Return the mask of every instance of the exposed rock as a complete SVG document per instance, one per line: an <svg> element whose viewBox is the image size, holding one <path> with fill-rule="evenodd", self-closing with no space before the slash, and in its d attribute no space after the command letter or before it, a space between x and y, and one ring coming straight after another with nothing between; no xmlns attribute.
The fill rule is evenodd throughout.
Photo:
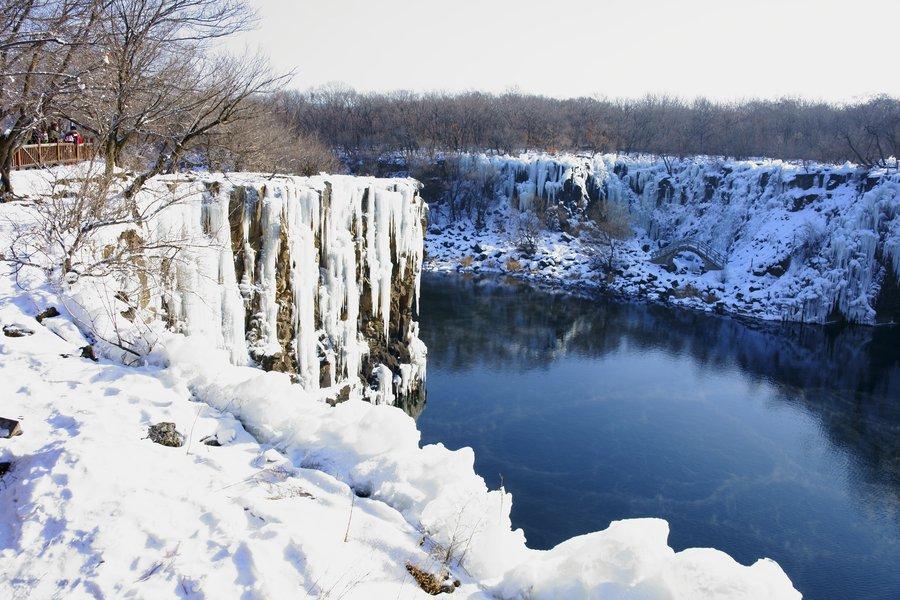
<svg viewBox="0 0 900 600"><path fill-rule="evenodd" d="M407 570L423 591L431 595L438 595L442 593L452 593L455 591L456 583L445 583L446 578L443 579L422 569L411 563L407 562L406 565Z"/></svg>
<svg viewBox="0 0 900 600"><path fill-rule="evenodd" d="M345 385L347 386L342 387L337 396L333 398L328 398L326 401L329 405L333 407L340 403L348 401L350 398L351 389L352 389L350 385Z"/></svg>
<svg viewBox="0 0 900 600"><path fill-rule="evenodd" d="M792 259L790 255L780 261L771 265L766 269L766 273L776 277L780 277L787 271L790 266Z"/></svg>
<svg viewBox="0 0 900 600"><path fill-rule="evenodd" d="M420 380L424 372L406 369L414 360L407 346L419 342L412 315L421 264L421 236L425 229L425 206L414 184L347 178L332 180L296 178L286 178L261 184L251 181L226 187L208 186L208 191L226 206L235 277L243 306L246 353L260 368L293 374L300 385L308 389L319 389L344 383L371 382L374 367L383 363L401 380L404 372L412 372ZM395 396L420 396L421 380L394 392ZM389 282L389 304L385 305L384 287ZM354 339L353 329L359 332L361 345ZM369 354L357 354L367 343Z"/></svg>
<svg viewBox="0 0 900 600"><path fill-rule="evenodd" d="M42 323L43 319L52 318L60 316L59 311L55 307L51 306L46 309L38 314L35 318L38 323Z"/></svg>
<svg viewBox="0 0 900 600"><path fill-rule="evenodd" d="M6 337L16 338L29 336L34 334L34 331L21 324L10 324L3 326L2 331Z"/></svg>
<svg viewBox="0 0 900 600"><path fill-rule="evenodd" d="M12 463L10 462L0 462L0 479L4 476L10 471L12 467Z"/></svg>
<svg viewBox="0 0 900 600"><path fill-rule="evenodd" d="M177 431L175 423L169 422L162 422L150 426L148 430L148 438L155 443L165 446L172 447L179 447L183 445L184 441L184 436Z"/></svg>
<svg viewBox="0 0 900 600"><path fill-rule="evenodd" d="M890 261L885 261L884 267L885 272L875 305L878 323L900 323L900 284Z"/></svg>
<svg viewBox="0 0 900 600"><path fill-rule="evenodd" d="M797 173L789 184L792 186L804 190L808 190L815 186L815 181L819 174L815 173Z"/></svg>
<svg viewBox="0 0 900 600"><path fill-rule="evenodd" d="M0 417L0 438L9 438L23 434L19 421Z"/></svg>
<svg viewBox="0 0 900 600"><path fill-rule="evenodd" d="M807 194L794 199L791 209L794 212L801 210L809 205L814 202L821 197L819 194Z"/></svg>
<svg viewBox="0 0 900 600"><path fill-rule="evenodd" d="M81 351L80 357L88 359L98 363L98 358L95 353L93 346L87 345L80 349Z"/></svg>
<svg viewBox="0 0 900 600"><path fill-rule="evenodd" d="M881 181L881 177L877 176L869 176L864 179L863 191L866 192L870 191L875 188L876 185Z"/></svg>
<svg viewBox="0 0 900 600"><path fill-rule="evenodd" d="M847 183L850 178L850 174L846 174L830 173L827 178L825 187L827 191L833 191L838 187Z"/></svg>

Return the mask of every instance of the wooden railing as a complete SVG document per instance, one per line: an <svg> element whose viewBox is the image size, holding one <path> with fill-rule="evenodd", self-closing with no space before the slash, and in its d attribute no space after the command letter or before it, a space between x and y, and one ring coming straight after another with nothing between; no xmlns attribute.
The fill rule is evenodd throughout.
<svg viewBox="0 0 900 600"><path fill-rule="evenodd" d="M14 151L12 169L42 168L48 166L76 163L94 158L95 154L95 146L91 141L79 144L62 142L60 143L30 144L19 147Z"/></svg>

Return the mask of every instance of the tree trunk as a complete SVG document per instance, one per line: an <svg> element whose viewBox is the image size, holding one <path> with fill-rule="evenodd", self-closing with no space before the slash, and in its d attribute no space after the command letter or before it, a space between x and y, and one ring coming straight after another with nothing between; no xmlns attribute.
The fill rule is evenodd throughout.
<svg viewBox="0 0 900 600"><path fill-rule="evenodd" d="M104 174L105 178L110 179L113 175L118 157L119 152L116 143L110 139L105 145L104 152L105 167Z"/></svg>
<svg viewBox="0 0 900 600"><path fill-rule="evenodd" d="M11 198L13 191L11 179L11 168L7 161L3 161L3 165L0 165L0 202L4 202Z"/></svg>
<svg viewBox="0 0 900 600"><path fill-rule="evenodd" d="M11 176L12 160L14 155L15 147L12 139L8 138L0 140L0 203L10 199L14 192L11 180Z"/></svg>

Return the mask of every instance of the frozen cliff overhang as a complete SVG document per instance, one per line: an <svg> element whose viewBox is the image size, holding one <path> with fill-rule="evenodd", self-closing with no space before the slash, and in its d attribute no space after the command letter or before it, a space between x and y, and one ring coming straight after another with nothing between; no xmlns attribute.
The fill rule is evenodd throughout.
<svg viewBox="0 0 900 600"><path fill-rule="evenodd" d="M109 319L97 305L124 301L151 322L163 323L168 330L201 337L216 347L227 351L233 363L289 373L304 389L338 401L353 397L367 398L374 402L415 406L424 399L425 352L413 314L418 297L423 251L423 236L427 207L418 194L419 185L414 180L335 176L297 177L232 174L156 178L138 195L137 204L164 206L136 232L150 249L145 259L156 265L148 270L157 281L120 280L115 299L101 303L89 298L76 298L77 304L87 308L92 329L122 331L121 314ZM108 283L93 290L95 297L111 287ZM152 248L178 249L154 256ZM74 286L76 296L88 285Z"/></svg>

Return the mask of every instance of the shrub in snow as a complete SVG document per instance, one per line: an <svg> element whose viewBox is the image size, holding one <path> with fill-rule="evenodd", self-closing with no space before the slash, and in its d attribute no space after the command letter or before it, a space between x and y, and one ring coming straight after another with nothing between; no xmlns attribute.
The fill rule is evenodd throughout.
<svg viewBox="0 0 900 600"><path fill-rule="evenodd" d="M184 441L184 436L176 430L176 423L166 422L162 422L150 426L148 430L148 438L153 442L164 446L175 447L179 447L183 445Z"/></svg>

